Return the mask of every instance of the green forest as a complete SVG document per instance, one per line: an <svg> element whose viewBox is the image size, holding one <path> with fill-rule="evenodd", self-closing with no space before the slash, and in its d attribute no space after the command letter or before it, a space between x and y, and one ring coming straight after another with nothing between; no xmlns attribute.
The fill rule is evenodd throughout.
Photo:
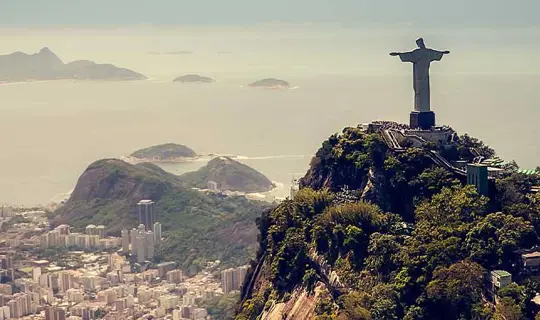
<svg viewBox="0 0 540 320"><path fill-rule="evenodd" d="M540 280L520 272L519 249L530 249L540 244L540 194L530 192L532 186L540 185L540 177L519 174L510 168L504 176L490 182L489 197L479 195L474 187L451 173L434 165L426 156L426 148L409 148L403 153L397 154L387 149L378 134L367 134L356 128L348 128L340 135L335 135L326 140L312 162L311 169L302 181L302 188L294 198L267 212L258 220L260 247L257 258L262 267L257 285L251 286L246 282L237 319L255 319L274 302L287 301L294 289L303 288L319 296L315 311L317 320L344 319L401 319L410 320L433 319L534 319L539 307L530 301L540 290ZM491 270L505 270L513 274L513 283L497 292L498 302L495 306L486 295L487 278ZM470 148L476 148L491 157L495 152L476 139L464 135L452 148L446 150L455 160L470 157ZM329 283L316 257L325 261L339 276L341 286ZM250 275L254 274L255 262Z"/></svg>

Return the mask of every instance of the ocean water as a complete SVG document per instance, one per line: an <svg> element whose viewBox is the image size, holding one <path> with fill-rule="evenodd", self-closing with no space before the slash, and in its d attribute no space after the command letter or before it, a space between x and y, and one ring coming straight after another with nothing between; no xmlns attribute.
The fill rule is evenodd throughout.
<svg viewBox="0 0 540 320"><path fill-rule="evenodd" d="M167 142L186 144L200 154L231 154L283 185L277 192L279 196L287 196L290 180L305 173L312 156L328 136L350 125L382 119L406 122L413 104L411 66L389 56L388 52L412 49L417 35L423 35L429 47L451 50L451 54L432 66L432 107L440 124L449 124L461 133L469 133L482 139L497 150L501 157L515 160L524 168L533 168L540 164L539 126L540 76L540 30L359 30L334 27L277 25L220 28L160 27L9 29L0 29L0 54L16 51L35 52L46 45L65 61L88 59L132 69L148 76L148 81L123 82L51 81L0 85L0 203L32 205L48 203L52 198L73 188L79 176L90 163L99 159L124 156L140 148ZM244 86L267 76L285 79L295 86L295 90L270 90L249 88ZM171 83L173 78L189 73L196 73L215 78L218 82L204 85ZM196 169L205 163L162 165L168 170L177 174Z"/></svg>

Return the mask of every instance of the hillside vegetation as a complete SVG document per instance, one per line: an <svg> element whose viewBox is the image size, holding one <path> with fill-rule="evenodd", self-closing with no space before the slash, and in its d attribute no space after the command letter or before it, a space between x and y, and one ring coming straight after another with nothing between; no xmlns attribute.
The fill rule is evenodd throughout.
<svg viewBox="0 0 540 320"><path fill-rule="evenodd" d="M91 164L80 177L70 198L64 206L57 210L53 224L68 223L81 231L88 224L104 224L110 234L118 234L122 228L132 228L138 224L136 204L140 199L153 199L156 203L157 220L163 224L164 235L167 239L159 249L158 256L162 259L178 261L184 269L193 271L205 261L219 259L226 265L238 265L248 262L256 250L256 231L255 220L268 205L262 203L249 201L242 197L220 197L216 195L204 194L184 187L182 181L176 176L166 172L155 165L147 163L132 165L122 161L113 159L104 159Z"/></svg>
<svg viewBox="0 0 540 320"><path fill-rule="evenodd" d="M302 188L293 200L287 200L258 220L260 245L257 262L253 264L243 289L242 300L237 319L256 319L261 315L291 319L404 319L409 320L432 319L519 319L534 318L535 308L530 301L540 289L539 280L519 275L515 251L540 244L540 194L529 193L531 186L540 184L540 177L511 173L491 184L489 198L478 195L473 186L466 186L462 178L436 166L428 159L424 148L410 148L398 154L388 150L378 134L367 134L356 128L346 128L342 134L330 137L317 153L306 176L301 180ZM514 273L516 283L499 292L501 302L495 307L485 301L485 278L487 271L501 269ZM454 150L456 158L468 156L471 148L480 148L485 152L494 152L475 138L461 137ZM314 297L314 304L304 304L303 294ZM302 317L295 316L301 308Z"/></svg>
<svg viewBox="0 0 540 320"><path fill-rule="evenodd" d="M206 189L209 181L216 182L220 190L236 191L250 193L270 191L275 185L265 176L256 170L229 157L218 157L211 160L208 164L197 171L184 174L180 177L188 186Z"/></svg>
<svg viewBox="0 0 540 320"><path fill-rule="evenodd" d="M135 151L130 156L138 159L149 160L164 161L169 160L173 160L179 158L192 158L198 155L191 149L183 145L172 143L167 143L146 148Z"/></svg>

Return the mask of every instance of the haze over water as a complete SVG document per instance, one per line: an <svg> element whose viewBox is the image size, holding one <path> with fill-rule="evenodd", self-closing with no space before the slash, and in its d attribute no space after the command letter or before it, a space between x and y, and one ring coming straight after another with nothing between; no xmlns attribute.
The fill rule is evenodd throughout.
<svg viewBox="0 0 540 320"><path fill-rule="evenodd" d="M540 29L455 29L435 30L343 28L331 25L276 25L238 27L143 27L7 28L0 30L0 54L7 54L15 51L36 52L46 46L66 62L78 59L87 59L132 69L149 77L148 81L120 82L54 81L0 85L0 203L21 204L46 204L54 195L72 190L78 177L91 162L103 158L124 156L139 148L169 142L185 144L199 153L233 154L247 157L246 164L260 170L272 180L288 184L292 176L305 173L311 157L328 136L348 126L379 119L406 122L413 104L412 66L388 56L388 52L414 49L414 39L422 35L428 47L452 52L440 62L432 65L432 108L436 112L438 124L448 124L461 133L468 133L485 141L505 159L514 159L524 168L533 168L540 164L539 134L540 68L537 58L540 54ZM260 90L241 86L266 77L283 78L299 88L292 90ZM174 78L188 73L195 73L216 78L218 83L205 85L184 85L171 82ZM185 171L185 167L168 167L174 173ZM157 54L183 51L192 53L176 54Z"/></svg>

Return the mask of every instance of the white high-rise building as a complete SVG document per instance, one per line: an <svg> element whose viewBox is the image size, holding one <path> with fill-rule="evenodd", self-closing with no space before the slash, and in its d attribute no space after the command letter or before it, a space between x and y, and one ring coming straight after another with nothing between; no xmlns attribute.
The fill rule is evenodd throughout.
<svg viewBox="0 0 540 320"><path fill-rule="evenodd" d="M98 235L100 239L105 238L106 236L106 229L104 225L100 225L96 227L96 235Z"/></svg>
<svg viewBox="0 0 540 320"><path fill-rule="evenodd" d="M4 306L0 308L0 319L4 320L5 319L11 319L10 310L9 306Z"/></svg>
<svg viewBox="0 0 540 320"><path fill-rule="evenodd" d="M182 270L177 269L177 270L168 271L166 274L167 280L168 282L177 284L182 282L183 277L183 273Z"/></svg>
<svg viewBox="0 0 540 320"><path fill-rule="evenodd" d="M70 289L74 287L74 278L73 274L68 271L63 271L59 273L59 287L60 291L65 292Z"/></svg>
<svg viewBox="0 0 540 320"><path fill-rule="evenodd" d="M236 290L240 290L243 284L246 275L248 270L248 266L244 266L234 269L229 269L221 271L221 277L222 289L225 294L229 293Z"/></svg>
<svg viewBox="0 0 540 320"><path fill-rule="evenodd" d="M70 289L66 291L68 301L70 302L77 303L84 301L84 292L81 290L74 289Z"/></svg>
<svg viewBox="0 0 540 320"><path fill-rule="evenodd" d="M162 227L161 223L157 222L153 225L154 240L155 244L159 244L161 242L162 236Z"/></svg>
<svg viewBox="0 0 540 320"><path fill-rule="evenodd" d="M136 237L136 246L137 246L136 250L137 262L141 263L145 261L146 259L146 255L145 257L146 251L146 240L145 242L146 237L144 233L139 233Z"/></svg>
<svg viewBox="0 0 540 320"><path fill-rule="evenodd" d="M145 244L146 248L146 256L148 260L149 260L153 259L155 254L154 239L154 234L152 231L148 231L147 233L146 231L146 240Z"/></svg>
<svg viewBox="0 0 540 320"><path fill-rule="evenodd" d="M177 307L179 303L179 297L176 295L165 295L159 297L159 302L160 308L164 309L165 310L173 309Z"/></svg>
<svg viewBox="0 0 540 320"><path fill-rule="evenodd" d="M207 189L208 189L214 192L218 192L219 190L218 188L218 184L214 181L208 181L207 184Z"/></svg>
<svg viewBox="0 0 540 320"><path fill-rule="evenodd" d="M196 303L196 297L194 294L190 293L186 293L183 297L183 305L186 306L194 306Z"/></svg>
<svg viewBox="0 0 540 320"><path fill-rule="evenodd" d="M95 235L97 234L96 227L96 226L92 224L90 225L89 225L85 228L87 236L88 235Z"/></svg>
<svg viewBox="0 0 540 320"><path fill-rule="evenodd" d="M39 279L42 273L42 271L41 267L35 267L33 268L32 269L32 277L34 282L39 283Z"/></svg>
<svg viewBox="0 0 540 320"><path fill-rule="evenodd" d="M130 239L129 235L129 231L126 229L122 229L121 234L122 247L122 251L124 254L128 254L129 252Z"/></svg>
<svg viewBox="0 0 540 320"><path fill-rule="evenodd" d="M139 233L139 231L135 228L133 228L130 232L131 253L131 255L136 256L137 254L137 237Z"/></svg>
<svg viewBox="0 0 540 320"><path fill-rule="evenodd" d="M174 309L172 313L173 319L174 320L181 320L183 319L182 315L182 311L178 309Z"/></svg>

